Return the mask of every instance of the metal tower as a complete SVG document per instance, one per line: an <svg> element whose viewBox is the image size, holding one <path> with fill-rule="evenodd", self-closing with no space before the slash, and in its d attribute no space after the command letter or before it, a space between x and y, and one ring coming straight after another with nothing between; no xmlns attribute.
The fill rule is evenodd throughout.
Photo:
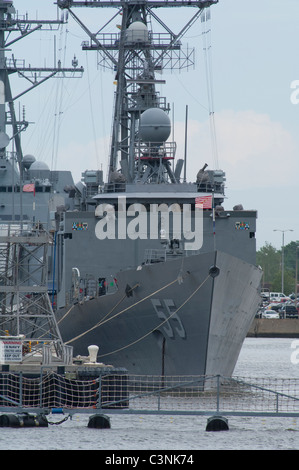
<svg viewBox="0 0 299 470"><path fill-rule="evenodd" d="M27 16L21 16L17 15L12 0L0 1L0 105L0 159L5 158L6 148L10 141L14 139L18 163L22 182L22 163L23 157L20 138L20 133L27 128L29 123L25 119L18 121L16 117L14 106L15 101L23 95L50 78L55 76L66 77L73 77L77 75L81 76L83 71L81 67L77 68L77 62L73 60L73 67L67 68L60 67L59 61L55 67L36 67L26 66L24 60L18 59L13 56L9 59L6 55L12 45L33 33L40 30L46 30L55 31L64 21L60 19L52 20L30 20ZM30 86L22 92L13 97L9 79L13 73L17 73L29 82ZM12 137L10 138L6 131L7 124L12 126Z"/></svg>
<svg viewBox="0 0 299 470"><path fill-rule="evenodd" d="M64 360L70 350L63 345L48 294L48 283L47 250L51 240L50 235L40 226L28 221L24 222L21 215L21 220L19 224L1 224L0 235L0 341L10 336L22 338L23 349L32 352L44 350L48 347L54 349L57 357ZM22 201L23 157L20 134L30 125L25 119L18 121L15 113L14 104L16 100L53 76L64 77L82 76L83 70L74 59L71 68L62 68L59 62L52 68L26 66L25 61L14 57L8 59L7 54L13 44L40 30L56 30L65 21L61 19L51 20L30 20L27 16L18 16L11 0L0 0L0 170L7 167L1 163L10 157L6 149L10 142L14 140L16 156L19 168L20 179L11 190L18 192ZM15 73L24 78L30 83L29 87L14 97L10 85L10 76ZM9 125L12 129L11 134L7 129ZM48 357L50 352L48 348Z"/></svg>
<svg viewBox="0 0 299 470"><path fill-rule="evenodd" d="M63 344L48 294L48 267L47 262L49 245L52 241L50 236L39 224L34 227L24 226L21 231L17 224L3 225L0 236L0 337L3 341L8 337L13 337L21 339L24 353L43 353L46 346L51 347L57 358L64 359L68 352Z"/></svg>
<svg viewBox="0 0 299 470"><path fill-rule="evenodd" d="M165 98L159 96L155 85L165 82L156 78L156 73L166 69L181 69L190 67L194 62L194 49L184 50L181 43L181 38L200 16L205 9L218 2L218 0L126 0L113 0L109 1L97 0L90 1L58 0L57 4L62 9L67 9L88 35L90 41L84 41L82 49L99 51L99 65L114 69L116 85L108 182L139 182L144 183L179 182L177 175L172 170L170 163L174 158L176 147L174 142L167 141L170 133L169 108ZM118 11L98 32L92 33L88 28L73 12L73 7L114 8ZM155 9L185 7L196 9L195 13L177 34L173 32L154 11ZM105 29L119 13L122 18L119 33L106 33ZM159 24L163 32L157 34L151 30L153 19Z"/></svg>

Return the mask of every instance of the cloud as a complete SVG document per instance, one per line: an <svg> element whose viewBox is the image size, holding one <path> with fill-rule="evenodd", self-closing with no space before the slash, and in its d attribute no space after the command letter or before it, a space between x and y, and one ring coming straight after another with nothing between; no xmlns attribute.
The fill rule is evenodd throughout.
<svg viewBox="0 0 299 470"><path fill-rule="evenodd" d="M260 114L254 111L237 111L227 110L215 114L215 120L219 167L226 172L228 185L233 189L260 187L268 187L288 184L298 171L298 143L291 134L278 122L273 122L267 114ZM194 175L205 162L209 163L209 168L214 168L216 163L212 158L209 122L202 123L193 120L188 123L188 159L187 164L189 177L194 180ZM178 154L183 155L184 143L184 123L176 123L175 134L178 141Z"/></svg>
<svg viewBox="0 0 299 470"><path fill-rule="evenodd" d="M70 170L72 173L75 184L76 183L81 180L81 173L87 170L103 170L103 177L106 178L106 171L108 166L109 148L109 144L110 138L106 137L107 138L100 138L96 140L92 140L85 142L77 142L74 140L59 149L59 157L57 163L57 170Z"/></svg>
<svg viewBox="0 0 299 470"><path fill-rule="evenodd" d="M250 111L238 111L227 110L215 114L215 123L219 164L218 167L225 171L227 180L227 185L231 190L278 187L295 184L299 165L299 154L298 143L289 131L283 127L281 123L272 121L268 115ZM73 172L75 182L81 178L81 172L87 169L103 169L105 179L108 164L110 137L100 138L95 141L91 139L83 143L74 139L60 147L57 163L57 169L69 169ZM210 125L209 121L201 122L190 119L188 123L187 160L187 181L195 181L198 170L207 162L209 170L216 168L217 164L212 155ZM176 159L184 158L185 144L185 123L176 121L174 135L174 139L177 143L177 150Z"/></svg>

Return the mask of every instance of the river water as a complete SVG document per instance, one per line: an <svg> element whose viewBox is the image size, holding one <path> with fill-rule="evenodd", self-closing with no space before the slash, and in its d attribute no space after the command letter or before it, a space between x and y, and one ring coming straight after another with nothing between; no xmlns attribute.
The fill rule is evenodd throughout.
<svg viewBox="0 0 299 470"><path fill-rule="evenodd" d="M229 431L221 432L205 432L207 416L123 415L111 415L111 429L91 429L87 427L89 415L79 414L59 425L53 425L46 428L0 428L0 450L102 450L100 458L105 459L112 455L122 457L124 449L128 451L126 455L146 455L139 451L149 451L149 455L158 455L158 451L169 451L169 455L178 454L182 451L194 460L199 450L276 450L299 449L299 418L287 417L228 417ZM244 377L299 378L299 367L292 339L254 338L246 338L233 375ZM103 460L107 464L111 461ZM138 465L140 469L141 458Z"/></svg>

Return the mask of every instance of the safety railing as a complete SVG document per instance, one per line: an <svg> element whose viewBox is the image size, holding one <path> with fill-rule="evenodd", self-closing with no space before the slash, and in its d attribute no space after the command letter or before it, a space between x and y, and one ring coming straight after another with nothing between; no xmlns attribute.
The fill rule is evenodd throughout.
<svg viewBox="0 0 299 470"><path fill-rule="evenodd" d="M47 410L55 408L60 408L72 413L101 411L108 413L170 414L202 415L269 416L299 416L299 379L247 379L235 377L227 378L219 375L213 376L182 376L178 377L150 376L133 376L126 373L106 372L94 377L88 374L77 379L76 374L65 372L61 374L48 370L41 370L40 375L35 377L22 373L0 372L0 412L6 411Z"/></svg>

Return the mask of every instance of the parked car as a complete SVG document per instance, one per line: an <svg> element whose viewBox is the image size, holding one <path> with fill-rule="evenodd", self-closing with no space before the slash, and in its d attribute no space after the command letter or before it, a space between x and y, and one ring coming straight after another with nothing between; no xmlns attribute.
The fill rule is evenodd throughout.
<svg viewBox="0 0 299 470"><path fill-rule="evenodd" d="M279 319L280 317L280 316L278 312L274 310L265 310L262 314L262 318L266 318Z"/></svg>
<svg viewBox="0 0 299 470"><path fill-rule="evenodd" d="M293 293L289 295L289 298L294 301L296 299L296 295ZM297 302L299 299L299 295L297 295Z"/></svg>
<svg viewBox="0 0 299 470"><path fill-rule="evenodd" d="M261 296L263 300L263 301L267 302L268 301L269 303L270 298L270 294L269 289L264 289L264 287L261 291Z"/></svg>
<svg viewBox="0 0 299 470"><path fill-rule="evenodd" d="M271 303L270 305L269 303L267 310L274 310L278 312L282 309L284 304L280 303Z"/></svg>
<svg viewBox="0 0 299 470"><path fill-rule="evenodd" d="M280 318L297 318L298 320L298 311L295 305L283 305L281 309L280 310Z"/></svg>
<svg viewBox="0 0 299 470"><path fill-rule="evenodd" d="M270 292L270 302L284 302L288 300L290 300L291 299L284 294L280 292Z"/></svg>

